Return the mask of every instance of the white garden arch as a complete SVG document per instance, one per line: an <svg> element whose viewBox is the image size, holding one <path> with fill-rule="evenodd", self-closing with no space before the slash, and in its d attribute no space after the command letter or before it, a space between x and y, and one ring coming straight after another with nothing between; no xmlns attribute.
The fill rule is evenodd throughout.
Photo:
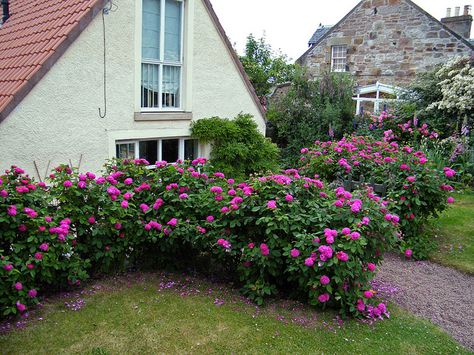
<svg viewBox="0 0 474 355"><path fill-rule="evenodd" d="M373 84L357 88L356 91L357 96L352 98L356 101L356 115L361 114L361 107L363 107L363 102L369 102L373 103L373 113L380 113L380 103L385 104L391 102L401 101L400 96L404 89L400 88L400 87L384 84L377 81L375 84ZM384 97L389 96L393 98Z"/></svg>

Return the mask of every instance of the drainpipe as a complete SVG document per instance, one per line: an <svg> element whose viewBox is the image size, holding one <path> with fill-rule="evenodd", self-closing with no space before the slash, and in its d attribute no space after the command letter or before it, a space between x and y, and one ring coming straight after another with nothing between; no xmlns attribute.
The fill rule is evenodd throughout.
<svg viewBox="0 0 474 355"><path fill-rule="evenodd" d="M3 0L1 1L3 12L2 23L5 23L8 19L10 17L9 8L9 1L7 0Z"/></svg>

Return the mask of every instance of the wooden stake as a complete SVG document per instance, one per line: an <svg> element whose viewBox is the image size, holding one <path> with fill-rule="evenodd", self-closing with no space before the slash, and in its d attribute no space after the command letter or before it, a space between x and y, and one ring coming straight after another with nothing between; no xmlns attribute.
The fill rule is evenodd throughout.
<svg viewBox="0 0 474 355"><path fill-rule="evenodd" d="M32 161L34 162L35 169L37 174L40 181L41 182L43 181L39 172L39 171L36 161Z"/></svg>
<svg viewBox="0 0 474 355"><path fill-rule="evenodd" d="M81 152L80 159L78 165L78 171L79 171L81 166L83 155Z"/></svg>
<svg viewBox="0 0 474 355"><path fill-rule="evenodd" d="M50 165L51 161L52 160L49 160L47 165L44 177L44 179L45 181L48 175Z"/></svg>

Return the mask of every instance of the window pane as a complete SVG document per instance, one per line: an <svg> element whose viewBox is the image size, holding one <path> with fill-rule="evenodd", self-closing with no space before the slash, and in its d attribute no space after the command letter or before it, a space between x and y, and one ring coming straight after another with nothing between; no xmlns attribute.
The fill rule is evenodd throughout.
<svg viewBox="0 0 474 355"><path fill-rule="evenodd" d="M151 59L160 60L160 9L161 7L160 0L143 0L142 17L142 57L145 59Z"/></svg>
<svg viewBox="0 0 474 355"><path fill-rule="evenodd" d="M176 108L180 106L180 82L181 68L174 66L163 66L162 101L162 107L174 107Z"/></svg>
<svg viewBox="0 0 474 355"><path fill-rule="evenodd" d="M172 61L181 62L181 23L182 19L181 10L181 3L174 0L166 0L165 7L165 38L164 59L168 61Z"/></svg>
<svg viewBox="0 0 474 355"><path fill-rule="evenodd" d="M156 164L154 163L158 160L157 157L157 143L156 139L151 141L140 141L139 144L139 158L144 159L145 159L151 164Z"/></svg>
<svg viewBox="0 0 474 355"><path fill-rule="evenodd" d="M179 155L179 139L164 139L166 140L162 140L162 160L164 160L168 162L176 162L178 159Z"/></svg>
<svg viewBox="0 0 474 355"><path fill-rule="evenodd" d="M142 63L142 69L141 92L141 103L142 107L159 107L159 93L159 84L160 80L159 75L159 65L153 64Z"/></svg>
<svg viewBox="0 0 474 355"><path fill-rule="evenodd" d="M116 157L120 159L135 159L135 144L133 143L125 143L123 144L116 144Z"/></svg>
<svg viewBox="0 0 474 355"><path fill-rule="evenodd" d="M185 149L184 155L184 159L187 160L192 160L197 158L198 150L198 140L194 139L186 139L184 143L184 151Z"/></svg>

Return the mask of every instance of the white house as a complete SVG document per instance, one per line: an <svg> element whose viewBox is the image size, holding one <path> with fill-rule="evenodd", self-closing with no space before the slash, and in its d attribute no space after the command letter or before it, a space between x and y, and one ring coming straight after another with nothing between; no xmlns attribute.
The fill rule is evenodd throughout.
<svg viewBox="0 0 474 355"><path fill-rule="evenodd" d="M60 163L69 163L83 170L99 171L105 159L113 157L140 157L150 161L163 160L172 161L209 154L209 148L190 139L190 123L201 118L216 116L233 118L240 112L253 114L261 133L265 131L264 111L208 0L70 0L54 1L32 0L9 0L9 9L3 6L4 23L0 28L0 170L7 169L12 163L21 166L33 175L42 177L53 167Z"/></svg>

